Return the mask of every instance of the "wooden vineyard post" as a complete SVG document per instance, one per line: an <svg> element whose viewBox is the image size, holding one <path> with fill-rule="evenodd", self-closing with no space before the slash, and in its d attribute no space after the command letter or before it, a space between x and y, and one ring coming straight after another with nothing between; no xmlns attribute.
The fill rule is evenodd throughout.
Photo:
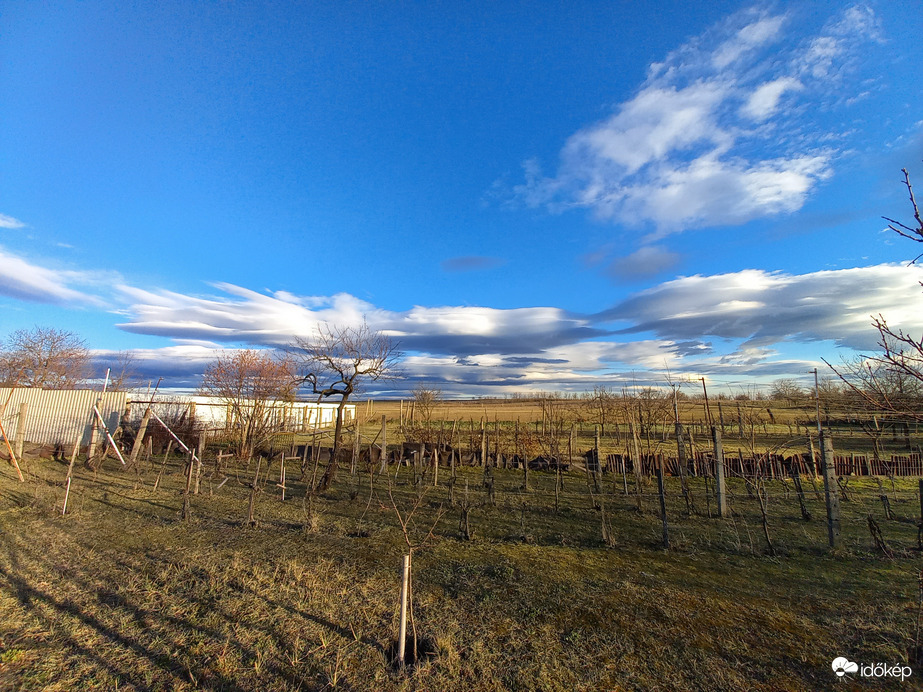
<svg viewBox="0 0 923 692"><path fill-rule="evenodd" d="M662 464L662 461L657 468L657 476L659 497L662 522L662 529L663 545L664 549L669 549L669 536L667 516L665 500L665 491Z"/></svg>
<svg viewBox="0 0 923 692"><path fill-rule="evenodd" d="M821 433L820 440L821 452L821 458L827 514L828 542L829 547L834 548L838 545L840 537L839 501L834 464L832 442L826 434Z"/></svg>
<svg viewBox="0 0 923 692"><path fill-rule="evenodd" d="M599 486L597 478L597 470L601 469L600 452L600 426L596 424L594 432L594 456L593 475L594 487L597 493L599 490ZM571 442L573 439L573 426L571 432Z"/></svg>
<svg viewBox="0 0 923 692"><path fill-rule="evenodd" d="M355 429L351 462L351 475L355 476L357 471L357 467L361 442L358 418L355 421Z"/></svg>
<svg viewBox="0 0 923 692"><path fill-rule="evenodd" d="M382 414L381 419L381 473L387 473L387 434L386 415Z"/></svg>
<svg viewBox="0 0 923 692"><path fill-rule="evenodd" d="M921 524L923 524L923 477L919 481L920 508Z"/></svg>
<svg viewBox="0 0 923 692"><path fill-rule="evenodd" d="M640 513L642 510L642 462L640 454L640 445L636 430L634 426L633 421L629 420L628 425L628 430L632 441L633 467L635 478L635 487L637 498L637 508Z"/></svg>
<svg viewBox="0 0 923 692"><path fill-rule="evenodd" d="M411 562L411 555L407 554L403 556L400 607L400 617L398 647L398 653L397 657L399 666L403 668L405 661L405 656L407 629L407 612Z"/></svg>
<svg viewBox="0 0 923 692"><path fill-rule="evenodd" d="M195 457L196 468L195 473L194 494L199 496L202 466L202 459L204 454L204 450L207 446L204 437L206 433L203 431L198 443Z"/></svg>
<svg viewBox="0 0 923 692"><path fill-rule="evenodd" d="M686 504L687 514L693 513L692 501L687 480L687 464L684 437L684 430L679 418L677 397L675 388L674 386L673 406L674 404L675 433L677 448L677 462L683 496Z"/></svg>
<svg viewBox="0 0 923 692"><path fill-rule="evenodd" d="M487 446L486 425L483 417L482 416L480 429L481 435L481 464L482 468L487 468L487 458L488 450Z"/></svg>
<svg viewBox="0 0 923 692"><path fill-rule="evenodd" d="M723 449L721 431L717 426L712 425L711 430L715 456L716 470L717 500L719 517L726 518L728 514L727 509L726 486Z"/></svg>
<svg viewBox="0 0 923 692"><path fill-rule="evenodd" d="M190 502L189 498L192 482L195 456L191 451L187 453L188 458L186 474L186 483L183 496L182 519L187 520L190 514Z"/></svg>
<svg viewBox="0 0 923 692"><path fill-rule="evenodd" d="M523 492L529 492L528 461L520 446L520 422L518 418L517 420L515 428L515 445L516 453L523 466Z"/></svg>

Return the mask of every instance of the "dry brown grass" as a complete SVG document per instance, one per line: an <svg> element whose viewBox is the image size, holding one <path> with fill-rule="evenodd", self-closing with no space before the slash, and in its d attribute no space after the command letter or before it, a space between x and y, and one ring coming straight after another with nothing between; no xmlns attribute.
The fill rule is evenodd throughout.
<svg viewBox="0 0 923 692"><path fill-rule="evenodd" d="M919 553L914 550L919 504L909 483L898 481L891 495L898 519L883 521L876 484L856 478L850 484L854 501L844 504L844 547L831 553L824 548L823 505L808 491L814 522L802 522L793 497L771 482L770 521L779 557L764 556L757 503L732 482L732 521L685 515L677 485L670 479L669 504L673 549L662 551L652 496L643 515L633 510L633 500L605 485L617 544L605 548L583 474L568 474L559 512L554 512L551 474L534 473L532 493L519 491L520 473L496 470L497 507L487 504L479 469L461 469L458 484L469 483L476 541L459 540L457 507L438 521L435 542L415 557L415 606L420 635L435 643L436 655L405 671L388 666L387 649L394 639L402 538L381 478L370 498L368 482L342 477L331 493L314 499L312 523L304 500L306 488L294 472L285 504L271 480L257 499L257 528L245 527L249 476L244 468L212 496L208 478L192 503L192 521L180 521L183 479L180 459L173 459L156 493L152 488L157 469L143 466L140 476L108 462L98 475L79 469L65 516L61 516L63 465L49 461L31 463L23 485L4 464L0 474L0 689L25 690L606 690L625 689L792 690L837 688L829 663L837 654L861 661L897 661L906 656L916 615ZM424 532L449 500L445 473L440 487L427 489L417 526ZM864 522L874 512L897 556L890 561L872 550ZM396 501L409 507L418 493L406 468L393 483Z"/></svg>

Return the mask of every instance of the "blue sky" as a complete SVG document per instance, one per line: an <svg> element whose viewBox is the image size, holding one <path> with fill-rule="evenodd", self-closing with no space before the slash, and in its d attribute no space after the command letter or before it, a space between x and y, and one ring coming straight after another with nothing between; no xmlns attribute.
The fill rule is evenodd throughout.
<svg viewBox="0 0 923 692"><path fill-rule="evenodd" d="M140 376L188 387L220 348L278 347L315 332L317 322L369 325L393 334L407 354L404 387L423 380L454 394L483 395L664 381L705 378L730 392L782 377L803 377L820 362L875 348L869 315L881 313L894 325L919 330L921 270L906 264L920 249L883 230L882 215L910 218L901 167L923 180L923 96L919 87L923 13L918 2L676 3L36 3L11 0L0 15L0 335L39 324L71 329L84 337L103 364L117 351L132 350Z"/></svg>

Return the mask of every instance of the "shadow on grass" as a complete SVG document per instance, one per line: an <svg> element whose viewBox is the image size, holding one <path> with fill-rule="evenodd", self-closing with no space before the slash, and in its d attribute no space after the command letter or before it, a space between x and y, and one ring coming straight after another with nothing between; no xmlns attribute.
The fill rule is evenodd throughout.
<svg viewBox="0 0 923 692"><path fill-rule="evenodd" d="M62 633L62 624L68 619L94 631L114 645L125 649L142 658L171 677L175 683L194 681L198 685L234 692L245 692L248 688L242 687L233 679L208 666L198 667L182 665L175 657L142 644L138 638L114 627L89 612L91 606L57 596L39 587L46 583L33 584L23 575L30 567L22 564L17 548L7 543L4 547L11 568L0 567L0 578L8 583L0 583L0 591L9 591L33 617L38 618L47 630L54 633L55 646L62 646L79 656L85 656L113 675L129 682L139 689L153 689L135 669L116 667L105 657L79 644L75 637ZM155 623L164 623L167 634L177 633L206 635L216 642L230 639L226 634L215 629L193 624L185 619L146 609L135 604L116 591L96 589L89 581L75 577L72 571L68 579L68 587L78 593L96 593L99 604L127 613L141 631L149 632L158 629ZM303 685L304 681L270 663L267 667L277 677L296 687ZM256 658L252 652L235 639L235 648L247 659ZM215 609L208 599L191 599L198 605ZM231 625L238 623L240 619L223 612L225 620ZM41 563L41 556L30 554L29 558ZM160 688L164 680L153 683L153 688Z"/></svg>

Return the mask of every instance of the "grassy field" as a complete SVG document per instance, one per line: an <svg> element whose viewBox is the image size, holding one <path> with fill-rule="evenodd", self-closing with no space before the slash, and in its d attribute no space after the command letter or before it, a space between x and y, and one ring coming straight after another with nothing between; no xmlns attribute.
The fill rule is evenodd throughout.
<svg viewBox="0 0 923 692"><path fill-rule="evenodd" d="M454 483L444 467L435 486L431 473L416 483L413 468L392 468L387 478L342 470L330 492L310 498L296 463L287 468L287 500L281 501L278 459L262 477L255 501L256 526L246 524L255 464L213 473L214 450L207 455L199 494L190 497L191 517L183 522L184 460L155 458L127 471L110 459L97 474L77 463L66 514L62 516L66 463L31 459L22 484L5 462L0 467L0 690L677 690L776 690L843 689L830 664L839 655L861 663L906 661L914 644L920 605L919 499L915 479L851 478L842 501L842 546L827 550L823 488L805 479L805 504L813 519L804 521L791 482L765 481L766 529L758 501L739 478L729 481L731 518L716 519L714 501L703 479L690 479L693 511L688 510L677 478L666 479L670 549L664 550L655 482L636 488L632 478L604 475L598 493L583 470L567 472L556 498L554 473L530 472L529 492L522 490L522 471L493 469L490 493L481 468L459 468ZM391 665L405 539L397 518L412 513L410 539L432 538L414 554L413 604L422 655L402 671ZM907 681L855 678L846 685L866 689L919 689L923 674L917 667ZM871 541L869 515L880 528L888 556ZM466 513L473 538L465 541L459 524ZM603 514L612 529L609 544L602 539ZM881 495L887 494L894 518L886 519Z"/></svg>

